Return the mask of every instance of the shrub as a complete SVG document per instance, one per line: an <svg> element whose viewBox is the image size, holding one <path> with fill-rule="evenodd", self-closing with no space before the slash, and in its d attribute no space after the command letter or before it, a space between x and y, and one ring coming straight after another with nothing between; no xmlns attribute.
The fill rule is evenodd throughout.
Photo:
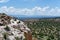
<svg viewBox="0 0 60 40"><path fill-rule="evenodd" d="M7 25L6 28L3 28L7 31L10 31L10 29Z"/></svg>
<svg viewBox="0 0 60 40"><path fill-rule="evenodd" d="M4 33L3 36L5 40L7 39L7 33Z"/></svg>

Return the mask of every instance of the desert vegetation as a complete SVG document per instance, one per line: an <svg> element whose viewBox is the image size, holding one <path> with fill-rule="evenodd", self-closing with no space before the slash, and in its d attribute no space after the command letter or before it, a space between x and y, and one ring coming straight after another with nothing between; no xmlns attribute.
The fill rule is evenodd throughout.
<svg viewBox="0 0 60 40"><path fill-rule="evenodd" d="M33 40L37 39L35 40L60 40L60 22L56 22L55 19L42 19L41 21L41 19L38 21L32 21L34 22L30 21L26 22L28 21L24 22L28 24L26 25L31 29L33 38L35 39Z"/></svg>

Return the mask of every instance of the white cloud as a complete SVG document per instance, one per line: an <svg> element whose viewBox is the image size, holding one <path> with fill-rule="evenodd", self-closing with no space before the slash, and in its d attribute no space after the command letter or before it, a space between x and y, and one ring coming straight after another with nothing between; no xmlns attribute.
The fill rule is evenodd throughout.
<svg viewBox="0 0 60 40"><path fill-rule="evenodd" d="M8 0L0 0L0 3L4 3L10 1Z"/></svg>
<svg viewBox="0 0 60 40"><path fill-rule="evenodd" d="M56 16L60 16L60 8L55 7L57 8L51 8L47 6L48 7L35 7L30 9L26 8L20 9L22 8L17 8L4 6L2 7L0 7L0 12L3 12L8 14L17 15L24 15L28 16L33 15L49 15Z"/></svg>

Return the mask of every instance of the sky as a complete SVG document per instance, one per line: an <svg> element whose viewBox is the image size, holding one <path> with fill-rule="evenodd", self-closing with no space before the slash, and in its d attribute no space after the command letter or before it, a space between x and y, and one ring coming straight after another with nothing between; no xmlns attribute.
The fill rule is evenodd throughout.
<svg viewBox="0 0 60 40"><path fill-rule="evenodd" d="M32 16L60 16L60 0L0 0L0 13L5 13L11 15L19 15Z"/></svg>

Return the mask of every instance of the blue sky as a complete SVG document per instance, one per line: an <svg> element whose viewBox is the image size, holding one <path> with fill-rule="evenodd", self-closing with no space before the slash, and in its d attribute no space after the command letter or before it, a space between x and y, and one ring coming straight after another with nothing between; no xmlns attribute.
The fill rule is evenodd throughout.
<svg viewBox="0 0 60 40"><path fill-rule="evenodd" d="M51 16L60 16L60 0L0 0L0 12L5 12L6 14L15 15L20 15L31 16L35 15L38 16L36 15L42 16L40 15Z"/></svg>
<svg viewBox="0 0 60 40"><path fill-rule="evenodd" d="M47 6L54 7L58 7L56 6L60 7L60 0L10 0L7 2L2 2L1 1L0 6L9 6L7 7L13 6L19 8L32 8L36 6L44 7ZM4 0L2 0L0 0L2 1ZM5 0L6 1L8 0Z"/></svg>

